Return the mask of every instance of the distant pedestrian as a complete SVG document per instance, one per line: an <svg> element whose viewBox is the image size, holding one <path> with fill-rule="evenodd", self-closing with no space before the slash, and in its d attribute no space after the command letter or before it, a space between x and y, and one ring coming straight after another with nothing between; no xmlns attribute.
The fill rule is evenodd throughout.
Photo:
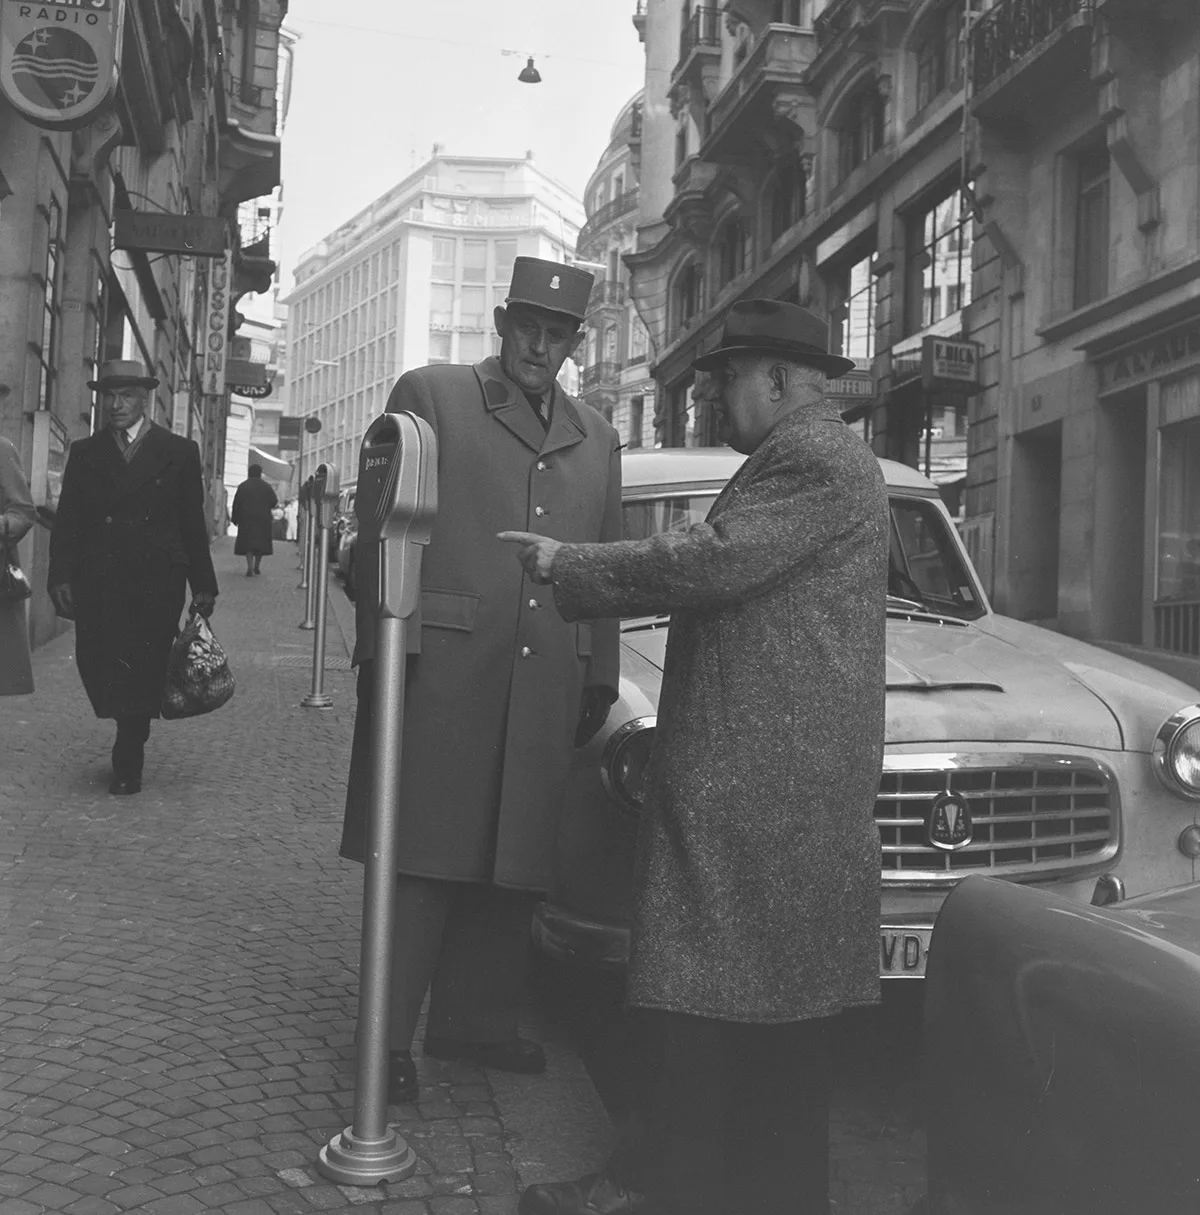
<svg viewBox="0 0 1200 1215"><path fill-rule="evenodd" d="M835 1013L879 1001L879 836L873 814L884 745L886 607L889 516L885 485L877 461L825 396L824 382L854 365L827 350L827 324L801 307L769 300L748 300L731 307L720 346L694 364L717 379L723 436L747 457L701 523L686 530L613 544L569 544L537 534L508 533L532 582L552 585L554 605L563 618L673 614L638 841L628 999L637 1016L646 1084L627 1128L625 1150L599 1178L531 1187L520 1200L521 1215L575 1215L638 1210L632 1191L645 1192L652 1215L828 1215L828 1030Z"/></svg>
<svg viewBox="0 0 1200 1215"><path fill-rule="evenodd" d="M423 559L419 628L412 629L403 742L403 774L397 811L400 841L390 1034L389 1101L414 1100L418 1079L410 1047L424 996L431 991L424 1054L529 1074L545 1069L542 1046L518 1036L532 910L550 881L558 822L573 751L601 728L617 695L619 635L616 620L567 624L554 610L548 593L526 581L495 537L497 527L543 524L564 540L599 541L620 536L620 463L618 434L598 411L569 397L555 381L568 354L577 346L593 279L589 273L564 264L519 256L504 307L494 309L501 353L471 366L431 366L407 372L394 386L386 409L413 412L431 425L438 440L438 514ZM371 562L360 560L358 571L358 701L341 852L363 860L371 773L371 702L374 674Z"/></svg>
<svg viewBox="0 0 1200 1215"><path fill-rule="evenodd" d="M286 522L285 511L283 505L278 503L271 511L272 525L272 540L285 540L287 527Z"/></svg>
<svg viewBox="0 0 1200 1215"><path fill-rule="evenodd" d="M290 499L285 502L284 508L285 518L285 540L293 542L297 540L298 519L299 511L298 504L295 499Z"/></svg>
<svg viewBox="0 0 1200 1215"><path fill-rule="evenodd" d="M6 560L17 563L16 545L32 527L37 516L18 450L8 439L0 437L0 573ZM29 694L34 691L28 636L27 609L25 599L7 602L0 601L0 696Z"/></svg>
<svg viewBox="0 0 1200 1215"><path fill-rule="evenodd" d="M97 717L117 719L110 793L134 794L141 790L144 750L152 719L159 717L170 650L185 602L186 583L191 585L193 609L209 617L218 594L206 525L204 488L198 444L153 423L146 415L151 390L158 383L138 361L118 360L103 364L96 380L88 382L99 393L104 429L71 445L51 539L48 589L60 617L75 621L76 664Z"/></svg>
<svg viewBox="0 0 1200 1215"><path fill-rule="evenodd" d="M262 477L263 471L261 465L251 464L248 470L249 478L238 486L231 509L231 521L238 528L234 554L246 556L246 576L259 575L262 556L273 554L273 512L277 504L276 493Z"/></svg>

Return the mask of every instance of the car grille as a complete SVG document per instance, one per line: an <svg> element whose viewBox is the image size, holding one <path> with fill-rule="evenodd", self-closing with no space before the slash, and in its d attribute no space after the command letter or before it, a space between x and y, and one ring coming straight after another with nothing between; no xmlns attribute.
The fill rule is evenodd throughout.
<svg viewBox="0 0 1200 1215"><path fill-rule="evenodd" d="M1009 877L1036 876L1100 867L1117 854L1119 843L1119 801L1115 779L1101 763L1076 757L1019 757L981 762L979 757L939 756L935 765L929 756L891 756L885 766L874 811L882 846L882 873L885 884L949 884L974 871ZM932 847L926 835L929 815L938 796L954 792L969 806L973 823L972 842L954 852Z"/></svg>

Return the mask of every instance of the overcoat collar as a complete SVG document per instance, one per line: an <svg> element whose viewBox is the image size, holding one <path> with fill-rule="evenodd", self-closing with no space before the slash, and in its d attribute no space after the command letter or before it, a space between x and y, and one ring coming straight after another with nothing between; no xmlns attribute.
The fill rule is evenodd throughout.
<svg viewBox="0 0 1200 1215"><path fill-rule="evenodd" d="M572 401L556 382L553 387L553 405L550 428L544 431L523 392L505 373L498 357L492 356L476 364L473 369L481 385L485 407L490 414L536 453L543 455L577 444L586 437L586 430Z"/></svg>
<svg viewBox="0 0 1200 1215"><path fill-rule="evenodd" d="M147 426L131 459L127 461L108 427L96 434L93 451L97 464L110 481L114 499L123 498L134 492L171 461L165 438L168 432L147 418Z"/></svg>

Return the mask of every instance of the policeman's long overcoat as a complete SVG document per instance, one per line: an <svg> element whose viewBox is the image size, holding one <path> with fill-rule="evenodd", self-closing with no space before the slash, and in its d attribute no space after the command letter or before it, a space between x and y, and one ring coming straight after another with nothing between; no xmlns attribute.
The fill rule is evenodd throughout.
<svg viewBox="0 0 1200 1215"><path fill-rule="evenodd" d="M552 568L556 599L564 615L673 613L638 850L629 999L636 1005L734 1021L781 1022L817 1017L878 1000L880 847L873 811L883 752L888 511L885 486L876 459L831 408L783 420L733 477L702 525L643 541L560 549Z"/></svg>
<svg viewBox="0 0 1200 1215"><path fill-rule="evenodd" d="M76 664L97 717L159 716L169 653L183 609L187 582L194 593L217 591L204 512L204 493L198 444L152 423L128 463L108 428L71 445L51 539L48 585L70 584L75 602Z"/></svg>
<svg viewBox="0 0 1200 1215"><path fill-rule="evenodd" d="M511 888L541 890L549 885L557 817L563 798L584 685L618 688L618 621L564 623L548 587L533 584L496 532L507 529L534 530L573 542L620 538L620 466L616 431L597 412L555 388L551 427L547 433L527 400L492 357L475 366L427 367L404 374L389 396L388 411L410 411L430 423L438 439L438 513L423 557L419 616L408 625L410 656L405 712L399 829L402 873L442 879L484 881ZM369 704L373 643L371 563L359 552L358 634L354 660L360 667L358 705L341 854L362 859L369 784Z"/></svg>

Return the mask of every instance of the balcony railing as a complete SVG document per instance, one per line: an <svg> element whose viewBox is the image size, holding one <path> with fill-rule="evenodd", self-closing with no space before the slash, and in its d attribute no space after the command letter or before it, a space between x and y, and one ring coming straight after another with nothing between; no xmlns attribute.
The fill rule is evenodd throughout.
<svg viewBox="0 0 1200 1215"><path fill-rule="evenodd" d="M702 6L694 10L681 29L679 63L676 70L686 61L692 51L700 47L720 47L721 11L715 6Z"/></svg>
<svg viewBox="0 0 1200 1215"><path fill-rule="evenodd" d="M581 377L581 386L584 390L617 382L620 370L620 364L616 362L606 361L594 364L583 370Z"/></svg>
<svg viewBox="0 0 1200 1215"><path fill-rule="evenodd" d="M1011 66L1036 48L1070 20L1081 15L1090 19L1094 12L1095 0L1001 0L995 6L980 16L971 29L972 81L976 93L987 87Z"/></svg>
<svg viewBox="0 0 1200 1215"><path fill-rule="evenodd" d="M637 188L626 191L601 207L590 217L581 230L577 242L577 248L582 248L608 225L623 216L637 209L639 196Z"/></svg>
<svg viewBox="0 0 1200 1215"><path fill-rule="evenodd" d="M242 104L262 108L274 108L274 89L258 84L251 80L226 75L227 95Z"/></svg>
<svg viewBox="0 0 1200 1215"><path fill-rule="evenodd" d="M849 4L838 4L836 2L814 19L813 25L816 35L818 52L823 50L851 25L852 13Z"/></svg>

